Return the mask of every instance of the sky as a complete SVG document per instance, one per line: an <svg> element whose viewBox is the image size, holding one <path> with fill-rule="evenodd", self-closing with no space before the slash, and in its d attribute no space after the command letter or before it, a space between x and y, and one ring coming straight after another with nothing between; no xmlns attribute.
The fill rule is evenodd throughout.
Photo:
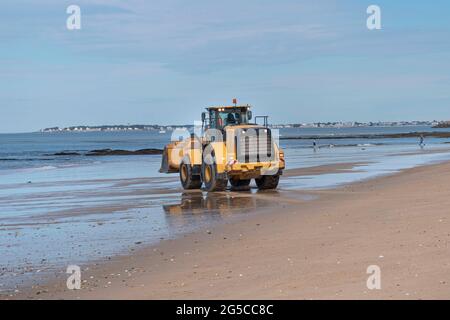
<svg viewBox="0 0 450 320"><path fill-rule="evenodd" d="M327 121L382 121L450 119L450 2L446 0L423 1L411 0L324 0L320 1L284 0L231 0L227 1L137 0L124 1L110 0L5 0L0 3L0 132L27 132L55 126L118 124L192 124L207 106L231 104L233 97L241 103L253 105L253 114L269 115L272 123L297 123ZM81 30L67 30L67 7L73 3L81 8ZM381 8L381 30L369 30L366 25L368 6L373 4Z"/></svg>

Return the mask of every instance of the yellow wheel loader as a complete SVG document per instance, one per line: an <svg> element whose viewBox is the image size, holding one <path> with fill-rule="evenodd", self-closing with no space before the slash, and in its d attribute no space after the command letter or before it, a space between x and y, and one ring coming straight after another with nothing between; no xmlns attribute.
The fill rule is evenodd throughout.
<svg viewBox="0 0 450 320"><path fill-rule="evenodd" d="M194 128L194 133L190 133L186 130L175 130L172 136L172 142L166 146L164 150L160 172L165 173L179 173L181 183L184 189L199 189L203 186L209 192L226 190L229 181L233 190L248 190L251 179L255 179L256 184L259 189L273 189L277 188L280 176L285 168L284 154L279 145L277 135L272 132L268 125L268 116L255 116L255 122L251 124L252 115L251 106L221 106L205 108L207 111L202 113L202 124ZM258 118L263 120L263 124L256 124Z"/></svg>

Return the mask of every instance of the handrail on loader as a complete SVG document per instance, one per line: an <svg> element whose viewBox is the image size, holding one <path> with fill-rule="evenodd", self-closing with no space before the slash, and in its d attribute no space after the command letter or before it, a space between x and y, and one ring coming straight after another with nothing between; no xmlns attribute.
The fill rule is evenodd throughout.
<svg viewBox="0 0 450 320"><path fill-rule="evenodd" d="M264 122L263 125L264 127L268 127L268 116L255 116L254 119L255 120L254 124L258 124L257 121L258 118L262 118Z"/></svg>

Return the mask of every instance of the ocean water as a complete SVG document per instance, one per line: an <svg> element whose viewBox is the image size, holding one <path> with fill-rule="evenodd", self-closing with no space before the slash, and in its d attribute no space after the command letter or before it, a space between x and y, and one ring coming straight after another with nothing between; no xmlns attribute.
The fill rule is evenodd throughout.
<svg viewBox="0 0 450 320"><path fill-rule="evenodd" d="M35 171L44 171L46 176L51 175L50 171L54 169L69 169L74 167L91 166L108 176L114 172L125 171L121 177L132 176L137 172L120 164L124 162L159 162L159 156L101 157L71 156L54 156L53 154L60 152L73 152L82 153L97 149L117 149L134 150L148 148L163 148L171 138L171 132L163 134L151 131L124 132L35 133L11 134L0 134L0 175L3 175L3 183L8 176L18 175L21 171L31 174ZM450 129L436 129L425 126L410 126L406 127L370 127L338 128L292 128L280 129L280 137L320 135L325 139L316 140L321 150L330 146L339 147L365 147L380 146L375 150L383 152L383 147L395 146L401 149L410 147L415 148L418 144L418 138L386 139L333 139L333 136L344 135L400 133L423 131L449 131ZM280 144L288 153L292 150L305 149L311 149L312 140L285 140L281 139ZM322 153L322 157L314 157L315 165L321 165L323 160L328 163L336 161L335 157L336 153ZM450 139L430 138L426 141L428 147L444 146ZM145 167L145 176L157 176L153 167L149 168ZM298 163L290 161L295 167L303 166L303 162ZM351 155L350 148L345 153ZM86 170L87 175L91 174L90 170ZM115 164L121 169L115 170ZM103 171L102 166L108 167ZM329 155L330 159L324 159Z"/></svg>
<svg viewBox="0 0 450 320"><path fill-rule="evenodd" d="M278 205L256 197L208 194L204 192L186 193L181 190L177 175L158 174L161 157L157 155L92 157L80 156L53 156L58 152L85 152L96 149L119 149L134 150L146 148L162 148L170 139L170 132L163 134L155 132L93 132L89 133L48 133L0 134L0 294L39 282L55 273L64 273L68 264L84 265L93 261L102 261L116 254L126 254L142 245L150 244L229 219L254 212L255 208ZM428 127L390 127L386 128L301 129L280 129L280 136L319 135L329 138L318 140L319 148L314 152L311 140L279 140L285 151L288 168L301 168L340 163L357 163L353 170L338 173L332 172L324 174L282 178L278 192L326 188L396 172L403 169L450 159L450 139L428 138L424 149L419 148L417 138L387 139L332 139L333 135L395 133L436 130ZM307 201L311 195L299 200Z"/></svg>

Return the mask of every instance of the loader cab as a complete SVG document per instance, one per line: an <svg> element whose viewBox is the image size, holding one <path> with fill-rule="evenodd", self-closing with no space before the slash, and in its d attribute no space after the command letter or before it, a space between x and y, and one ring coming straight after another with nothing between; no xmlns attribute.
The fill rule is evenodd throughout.
<svg viewBox="0 0 450 320"><path fill-rule="evenodd" d="M228 107L211 107L206 109L207 111L202 114L203 127L207 129L214 129L223 130L227 126L231 126L244 125L249 124L249 122L252 118L252 113L249 106L230 106Z"/></svg>

